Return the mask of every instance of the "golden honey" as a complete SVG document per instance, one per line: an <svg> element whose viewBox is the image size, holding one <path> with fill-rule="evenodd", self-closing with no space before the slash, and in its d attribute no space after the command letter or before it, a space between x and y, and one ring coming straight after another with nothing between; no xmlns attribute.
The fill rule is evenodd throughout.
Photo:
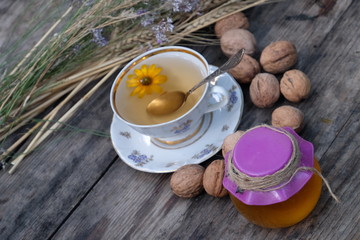
<svg viewBox="0 0 360 240"><path fill-rule="evenodd" d="M314 174L311 178L300 191L286 201L269 205L247 205L243 203L234 196L230 194L230 198L237 209L243 216L251 222L257 225L268 228L282 228L291 226L301 221L309 215L316 205L320 197L322 186L322 179L318 175ZM314 166L317 170L321 170L318 161L315 159Z"/></svg>

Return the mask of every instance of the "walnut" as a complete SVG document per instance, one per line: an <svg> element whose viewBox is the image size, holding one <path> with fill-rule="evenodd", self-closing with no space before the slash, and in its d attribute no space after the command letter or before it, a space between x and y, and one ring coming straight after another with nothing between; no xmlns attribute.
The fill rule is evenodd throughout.
<svg viewBox="0 0 360 240"><path fill-rule="evenodd" d="M224 158L229 151L233 150L236 144L240 138L244 133L244 131L240 131L240 130L234 133L227 136L226 136L222 145L222 154Z"/></svg>
<svg viewBox="0 0 360 240"><path fill-rule="evenodd" d="M177 196L185 198L189 198L194 197L200 194L203 190L203 181L204 167L196 164L188 164L190 165L185 165L176 170L172 175L170 181L170 185L172 190Z"/></svg>
<svg viewBox="0 0 360 240"><path fill-rule="evenodd" d="M256 42L255 38L253 34L247 30L243 29L231 29L223 34L220 40L220 42L221 48L224 54L229 57L233 55L239 51L240 49L244 48L246 54L250 55L254 54L256 46Z"/></svg>
<svg viewBox="0 0 360 240"><path fill-rule="evenodd" d="M271 121L273 126L278 127L289 127L293 128L296 132L300 132L302 130L303 126L304 119L304 115L302 111L295 107L289 106L290 105L286 105L277 108L272 112Z"/></svg>
<svg viewBox="0 0 360 240"><path fill-rule="evenodd" d="M289 69L296 64L297 60L297 51L295 46L291 42L285 41L276 41L267 46L262 52L260 58L260 63L263 68L266 72L273 73L273 74L282 73Z"/></svg>
<svg viewBox="0 0 360 240"><path fill-rule="evenodd" d="M305 99L309 96L311 88L311 83L309 79L306 75L306 74L299 70L293 69L295 70L290 70L284 73L283 77L280 81L280 90L286 99L292 102L299 102L304 99Z"/></svg>
<svg viewBox="0 0 360 240"><path fill-rule="evenodd" d="M249 28L249 22L247 18L244 13L240 12L238 12L222 19L216 22L214 29L216 36L219 38L227 31L231 29L236 29L240 28L247 29Z"/></svg>
<svg viewBox="0 0 360 240"><path fill-rule="evenodd" d="M205 170L203 178L203 184L204 188L207 193L208 194L215 197L223 197L227 195L228 193L227 189L224 188L222 183L223 181L225 164L224 166L224 160L214 160Z"/></svg>
<svg viewBox="0 0 360 240"><path fill-rule="evenodd" d="M273 75L269 73L258 73L252 81L250 85L250 97L252 101L257 107L264 108L273 106L274 103L279 99L280 95L279 83L276 77Z"/></svg>
<svg viewBox="0 0 360 240"><path fill-rule="evenodd" d="M233 68L229 70L229 73L240 83L250 83L251 81L255 76L257 74L260 72L260 66L257 60L246 54L244 54L243 58L240 63Z"/></svg>

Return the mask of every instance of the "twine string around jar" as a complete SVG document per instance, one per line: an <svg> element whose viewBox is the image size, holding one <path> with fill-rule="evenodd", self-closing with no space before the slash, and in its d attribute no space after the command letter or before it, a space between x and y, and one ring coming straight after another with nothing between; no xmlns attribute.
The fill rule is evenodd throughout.
<svg viewBox="0 0 360 240"><path fill-rule="evenodd" d="M313 167L299 166L300 164L301 154L298 143L294 136L288 132L282 129L273 127L268 125L261 125L261 127L266 127L278 132L286 135L290 139L293 149L292 154L287 164L282 168L272 174L259 177L250 176L240 171L234 166L233 161L233 150L228 157L227 167L227 171L230 179L242 190L261 191L266 192L276 190L281 188L288 184L299 171L310 171L316 174L321 177L327 188L331 196L339 203L339 200L332 190L328 182L321 173L321 172ZM251 131L253 127L245 132ZM256 128L260 126L254 127Z"/></svg>

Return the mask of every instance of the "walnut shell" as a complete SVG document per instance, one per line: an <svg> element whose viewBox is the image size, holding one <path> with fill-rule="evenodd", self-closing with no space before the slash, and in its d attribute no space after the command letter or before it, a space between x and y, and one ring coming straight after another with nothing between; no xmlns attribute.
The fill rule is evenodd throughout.
<svg viewBox="0 0 360 240"><path fill-rule="evenodd" d="M223 181L225 167L224 162L224 160L214 160L205 170L203 178L203 184L204 188L207 193L208 194L215 197L223 197L227 195L228 193L227 189L224 188L222 183Z"/></svg>
<svg viewBox="0 0 360 240"><path fill-rule="evenodd" d="M188 164L190 165L185 165L176 170L172 175L170 181L170 185L172 190L177 196L185 198L189 198L194 197L200 194L203 190L203 181L204 167L196 164Z"/></svg>
<svg viewBox="0 0 360 240"><path fill-rule="evenodd" d="M273 74L282 73L289 69L296 64L297 60L297 51L295 45L288 41L276 41L267 46L262 52L260 58L260 63L263 68L266 72L273 73Z"/></svg>
<svg viewBox="0 0 360 240"><path fill-rule="evenodd" d="M236 144L241 137L244 133L244 131L240 131L240 130L234 133L227 136L226 136L222 145L222 154L224 158L229 151L233 150Z"/></svg>
<svg viewBox="0 0 360 240"><path fill-rule="evenodd" d="M258 73L252 81L250 85L250 97L252 101L257 107L261 108L265 108L273 106L275 102L279 99L280 95L279 83L276 77L273 75L269 73Z"/></svg>
<svg viewBox="0 0 360 240"><path fill-rule="evenodd" d="M310 80L306 75L306 74L299 70L293 69L295 70L290 70L284 73L283 77L280 81L280 90L286 99L292 102L299 102L304 99L305 99L309 96L311 89L311 84Z"/></svg>
<svg viewBox="0 0 360 240"><path fill-rule="evenodd" d="M244 48L246 54L251 55L255 53L256 47L256 42L255 38L253 34L247 30L243 29L232 29L224 33L220 40L220 42L221 48L224 54L229 57L233 55L239 51L240 49Z"/></svg>
<svg viewBox="0 0 360 240"><path fill-rule="evenodd" d="M275 109L272 113L271 120L273 126L278 127L289 127L293 128L296 132L300 132L302 130L304 121L304 116L303 112L299 109L295 107L287 105L285 105Z"/></svg>
<svg viewBox="0 0 360 240"><path fill-rule="evenodd" d="M247 29L249 28L249 22L247 18L244 13L240 12L238 12L222 19L216 22L214 29L215 33L218 38L221 38L223 34L227 31L231 29L236 29L240 28Z"/></svg>
<svg viewBox="0 0 360 240"><path fill-rule="evenodd" d="M260 72L260 66L257 60L246 54L244 54L243 58L240 63L233 68L229 70L229 73L240 83L250 83L251 81L255 76L257 74Z"/></svg>

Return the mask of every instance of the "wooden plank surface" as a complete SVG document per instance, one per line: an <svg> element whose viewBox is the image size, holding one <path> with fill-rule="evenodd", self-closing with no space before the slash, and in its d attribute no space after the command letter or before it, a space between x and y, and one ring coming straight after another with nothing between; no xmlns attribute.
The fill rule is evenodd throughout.
<svg viewBox="0 0 360 240"><path fill-rule="evenodd" d="M36 45L36 44L54 23L60 18L62 14L70 4L62 0L54 0L50 1L46 0L0 0L0 74L8 68L4 66L12 66L20 62L27 52ZM57 29L56 28L50 36L55 33Z"/></svg>
<svg viewBox="0 0 360 240"><path fill-rule="evenodd" d="M124 164L116 155L109 138L99 137L75 131L60 131L50 137L45 146L39 149L22 163L15 175L10 176L4 172L0 176L0 239L359 239L360 219L359 193L360 175L359 161L360 151L360 68L360 28L359 1L339 1L327 0L319 1L303 0L299 1L288 1L255 8L245 12L251 23L250 31L254 33L260 50L273 41L284 39L294 42L299 52L299 61L295 67L307 73L311 80L313 88L310 98L299 104L293 104L304 112L307 124L300 135L314 143L316 155L319 159L323 172L342 201L339 205L335 203L324 188L318 205L306 220L290 228L272 230L258 227L246 221L233 207L228 197L218 199L204 194L192 199L180 199L171 192L169 185L170 174L150 174L137 171ZM112 115L108 100L110 81L68 123L81 129L93 129L108 132ZM272 110L277 106L289 103L282 98L272 109L257 109L250 101L247 85L242 85L245 101L244 113L239 129L245 129L260 123L269 123ZM211 64L219 65L226 59L218 46L203 49L203 54ZM203 164L207 165L211 160L221 157L220 153Z"/></svg>

